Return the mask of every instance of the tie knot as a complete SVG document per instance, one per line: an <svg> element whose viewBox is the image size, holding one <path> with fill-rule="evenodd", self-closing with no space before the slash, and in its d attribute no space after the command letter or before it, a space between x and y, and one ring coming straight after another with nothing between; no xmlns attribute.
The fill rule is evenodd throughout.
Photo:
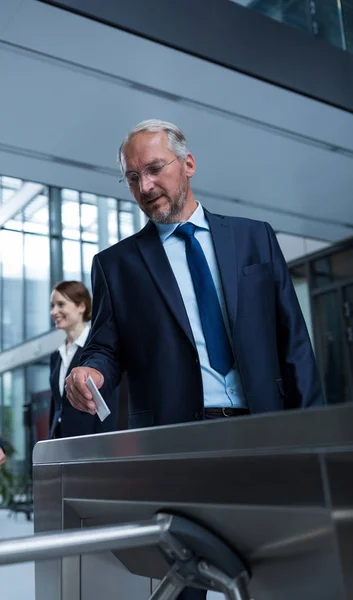
<svg viewBox="0 0 353 600"><path fill-rule="evenodd" d="M192 223L188 222L177 227L174 233L176 236L181 238L185 240L189 239L194 236L195 230L196 230L196 226Z"/></svg>

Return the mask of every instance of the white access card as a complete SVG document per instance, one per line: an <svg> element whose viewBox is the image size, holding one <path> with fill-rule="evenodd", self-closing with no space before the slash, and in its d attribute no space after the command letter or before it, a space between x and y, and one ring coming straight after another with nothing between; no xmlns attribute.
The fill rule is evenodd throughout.
<svg viewBox="0 0 353 600"><path fill-rule="evenodd" d="M111 412L90 375L86 381L87 386L91 392L93 397L93 400L96 406L96 410L99 418L102 423L105 419Z"/></svg>

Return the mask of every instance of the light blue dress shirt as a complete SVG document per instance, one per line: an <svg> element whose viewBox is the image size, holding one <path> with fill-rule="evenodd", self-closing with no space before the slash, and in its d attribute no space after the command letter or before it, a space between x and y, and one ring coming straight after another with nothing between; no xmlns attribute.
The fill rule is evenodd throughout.
<svg viewBox="0 0 353 600"><path fill-rule="evenodd" d="M218 407L247 407L238 371L234 366L225 377L213 369L210 365L197 302L192 281L187 262L184 241L176 236L172 235L179 224L157 224L159 235L177 281L184 303L191 327L199 357L203 386L205 408ZM188 221L196 226L195 235L203 250L214 281L227 331L229 336L230 331L218 266L209 225L202 207L200 203Z"/></svg>

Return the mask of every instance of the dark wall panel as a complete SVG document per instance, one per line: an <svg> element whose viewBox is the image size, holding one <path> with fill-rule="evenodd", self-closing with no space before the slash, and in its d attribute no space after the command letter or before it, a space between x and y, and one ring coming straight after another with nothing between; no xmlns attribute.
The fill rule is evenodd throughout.
<svg viewBox="0 0 353 600"><path fill-rule="evenodd" d="M347 110L353 113L353 56L308 35L227 0L151 0L131 0L127 2L114 0L39 0L135 34L218 64L247 74Z"/></svg>

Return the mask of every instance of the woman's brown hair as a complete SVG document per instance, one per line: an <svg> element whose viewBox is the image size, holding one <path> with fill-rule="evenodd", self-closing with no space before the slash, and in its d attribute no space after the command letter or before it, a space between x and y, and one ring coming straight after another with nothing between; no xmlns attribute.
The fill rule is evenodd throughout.
<svg viewBox="0 0 353 600"><path fill-rule="evenodd" d="M82 302L85 306L85 310L83 314L83 321L87 322L91 320L92 314L92 302L90 294L87 288L82 282L78 281L61 281L54 286L53 291L56 290L71 301L78 307Z"/></svg>

